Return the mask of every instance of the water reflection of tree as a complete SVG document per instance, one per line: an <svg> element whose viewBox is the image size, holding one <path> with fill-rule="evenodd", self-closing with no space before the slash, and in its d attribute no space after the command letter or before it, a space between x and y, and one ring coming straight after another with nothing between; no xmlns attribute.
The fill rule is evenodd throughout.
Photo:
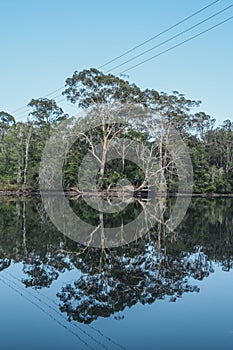
<svg viewBox="0 0 233 350"><path fill-rule="evenodd" d="M158 250L156 240L152 241L146 239L143 243L134 244L133 250L126 252L104 252L105 260L102 271L98 274L93 271L99 267L93 267L93 253L89 257L89 262L84 269L85 273L76 281L71 284L66 285L58 295L62 303L61 310L66 312L68 316L80 322L88 323L101 316L105 317L132 306L139 302L143 304L152 303L158 299L163 299L168 295L173 302L184 293L189 292L199 291L198 287L191 285L188 281L189 277L202 278L208 275L211 268L211 262L208 261L203 254L198 256L198 263L194 256L181 253L176 256L168 255L164 249ZM98 261L98 252L95 260Z"/></svg>
<svg viewBox="0 0 233 350"><path fill-rule="evenodd" d="M174 301L187 292L198 292L198 287L190 283L189 279L201 280L213 272L213 262L220 263L225 271L231 269L233 263L232 214L233 202L229 199L208 200L204 199L194 199L191 205L186 217L176 232L172 234L165 234L165 227L161 222L157 225L156 230L121 248L107 249L88 248L81 246L58 233L42 214L39 202L35 200L9 200L1 202L0 221L0 270L6 270L12 262L22 262L26 276L23 281L26 286L38 288L49 287L53 281L57 279L60 274L71 269L79 269L82 273L80 278L64 286L58 294L61 304L60 308L72 319L82 322L89 323L100 316L107 317L139 302L143 304L152 303L156 300L165 298ZM168 213L164 212L164 220Z"/></svg>

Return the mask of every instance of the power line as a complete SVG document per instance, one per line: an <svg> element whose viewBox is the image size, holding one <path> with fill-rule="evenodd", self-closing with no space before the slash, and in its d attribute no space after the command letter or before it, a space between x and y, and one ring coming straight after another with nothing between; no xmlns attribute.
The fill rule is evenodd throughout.
<svg viewBox="0 0 233 350"><path fill-rule="evenodd" d="M13 114L17 111L23 110L21 112L17 114L17 118L21 116L22 115L23 115L29 110L31 109L27 106L23 106L25 107L18 108L17 110L11 112L11 114ZM63 88L60 88L56 90L55 90L49 94L45 95L46 96L40 97L43 99L47 97L48 97L56 92L57 92L63 89L65 87L61 87ZM57 95L54 97L52 98L55 99L62 96L60 93L59 95Z"/></svg>
<svg viewBox="0 0 233 350"><path fill-rule="evenodd" d="M210 3L210 4L204 7L190 15L186 17L182 20L178 22L166 29L157 34L141 43L142 44L137 45L134 47L128 50L115 58L112 59L99 67L97 68L99 69L104 67L117 60L134 51L140 47L155 39L171 30L188 20L212 6L216 3L220 1L221 0L217 0Z"/></svg>
<svg viewBox="0 0 233 350"><path fill-rule="evenodd" d="M63 98L60 100L56 102L59 103L60 103L65 101L66 99L67 98Z"/></svg>
<svg viewBox="0 0 233 350"><path fill-rule="evenodd" d="M65 85L61 87L56 90L55 90L52 92L44 96L44 97L48 97L59 91L61 91L65 86ZM60 94L59 93L59 95L60 95Z"/></svg>
<svg viewBox="0 0 233 350"><path fill-rule="evenodd" d="M26 112L30 110L31 109L27 106L25 106L23 107L20 108L25 110L23 110L19 113L16 116L16 117L21 119L25 117L28 117L28 115L25 115ZM54 95L53 100L54 100L59 97L62 97L62 95L60 94L55 96ZM66 98L64 98L58 101L55 102L59 103L62 102L66 100ZM49 96L50 95L46 95L43 97L40 98L43 99ZM62 87L60 90L63 89ZM10 113L13 114L13 112Z"/></svg>
<svg viewBox="0 0 233 350"><path fill-rule="evenodd" d="M173 25L141 43L127 51L109 61L102 65L96 68L100 69L113 62L114 62L120 58L121 58L146 44L147 43L162 35L166 33L183 23L197 15L207 9L219 2L221 0L216 0L188 16ZM154 49L155 47L151 49L150 49L125 62L120 65L114 67L106 72L107 73L114 69L115 69L129 62ZM23 110L20 114L24 114L29 108L27 106L23 106L11 112L11 114L13 114L18 111ZM65 85L62 86L62 87L55 90L44 96L43 98L48 97L61 90L64 89ZM65 97L65 99L64 99L58 102L62 102L67 99ZM173 37L169 39L167 40L169 41L175 38ZM54 97L54 99L61 95L59 94L58 96ZM163 44L162 43L157 46L156 47L160 46ZM225 11L225 9L219 12ZM209 19L207 19L203 21L207 21ZM218 14L213 15L214 16ZM196 26L200 24L195 25ZM177 35L178 36L182 34ZM186 31L182 32L183 33Z"/></svg>
<svg viewBox="0 0 233 350"><path fill-rule="evenodd" d="M65 86L62 87L57 89L44 96L43 98L49 97L50 96L57 92L62 90ZM10 113L12 114L18 111L27 108L25 109L29 108L27 106L23 106L23 107L18 108ZM60 95L61 94L57 95L60 96ZM55 98L58 96L54 97Z"/></svg>
<svg viewBox="0 0 233 350"><path fill-rule="evenodd" d="M26 112L30 110L30 108L26 106L25 106L20 109L24 109L23 108L26 110L20 112L16 117L18 118L22 118L26 116L27 118L27 115L25 115ZM63 98L60 100L56 101L56 103L64 102L66 99L67 98ZM54 98L53 96L53 100L54 100L59 97L63 97L62 96L60 93L58 96L57 94ZM46 96L42 97L40 98L42 99L46 98L44 97ZM47 94L46 97L48 96Z"/></svg>
<svg viewBox="0 0 233 350"><path fill-rule="evenodd" d="M182 45L183 44L188 42L198 37L223 24L227 22L232 19L233 19L233 16L231 16L224 20L209 28L187 39L165 50L149 58L122 71L118 73L118 75L122 74L139 66L151 60L160 56L165 53L170 51Z"/></svg>
<svg viewBox="0 0 233 350"><path fill-rule="evenodd" d="M168 39L163 41L155 46L133 57L122 63L115 66L107 71L105 72L108 73L138 58L153 50L157 48L186 33L197 27L215 17L224 12L232 7L233 7L233 4L230 5L205 19L192 26L181 32L175 35Z"/></svg>

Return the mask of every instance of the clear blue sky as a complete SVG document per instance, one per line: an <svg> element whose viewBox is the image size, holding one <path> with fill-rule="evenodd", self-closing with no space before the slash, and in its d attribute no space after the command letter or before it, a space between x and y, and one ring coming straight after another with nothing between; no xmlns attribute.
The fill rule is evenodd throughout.
<svg viewBox="0 0 233 350"><path fill-rule="evenodd" d="M118 55L152 36L208 4L212 0L162 0L126 1L88 0L84 1L76 0L0 0L0 28L1 54L0 77L0 110L11 112L27 104L31 98L39 98L62 86L66 78L72 75L73 71L91 67L97 67ZM233 71L232 67L233 57L233 19L223 25L135 69L128 72L130 81L134 82L142 88L148 87L167 92L178 90L190 98L203 101L202 110L216 118L219 125L225 119L233 119L232 103L233 87ZM233 1L221 0L209 9L163 36L146 45L133 54L140 53L143 49L147 49L225 7L230 5ZM126 68L161 51L222 20L233 15L233 7L226 12L179 38L129 64ZM69 112L75 112L74 108L62 103L63 108ZM14 114L19 119L26 118L22 110ZM111 73L119 73L118 69ZM123 59L132 57L128 56Z"/></svg>

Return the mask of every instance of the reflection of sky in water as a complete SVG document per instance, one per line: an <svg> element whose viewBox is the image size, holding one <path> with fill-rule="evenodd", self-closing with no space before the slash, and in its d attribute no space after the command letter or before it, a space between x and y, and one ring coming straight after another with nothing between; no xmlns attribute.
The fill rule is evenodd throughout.
<svg viewBox="0 0 233 350"><path fill-rule="evenodd" d="M0 282L0 345L2 350L29 349L96 349L118 349L139 350L143 349L154 350L218 349L233 350L233 303L232 234L232 200L209 200L195 199L177 236L161 242L161 256L157 247L158 241L149 240L132 244L113 252L114 258L106 266L105 275L108 283L102 284L103 280L92 278L98 270L100 256L91 250L80 253L80 247L68 240L54 230L53 226L42 222L35 209L37 201L27 200L25 222L19 214L23 207L20 201L3 204L0 209L0 257L6 257L25 262L12 263L9 267L1 261ZM82 282L73 289L68 290L66 304L74 306L81 304L77 311L82 320L87 320L86 316L97 317L90 325L68 321L66 312L61 313L58 304L64 301L56 296L68 284L74 285L74 281ZM31 287L26 288L21 281L25 279L30 283L31 278L30 273L35 277L33 283L44 283L44 287L38 290ZM67 252L61 261L60 248ZM223 271L228 265L232 267L229 272ZM96 307L103 301L103 309ZM89 286L94 288L89 294ZM23 269L30 274L23 273ZM120 290L116 284L120 283ZM69 255L72 261L70 266ZM77 268L82 268L83 273Z"/></svg>
<svg viewBox="0 0 233 350"><path fill-rule="evenodd" d="M137 304L108 318L100 318L89 326L77 323L78 328L65 320L64 316L60 316L54 311L58 309L51 299L57 302L55 295L64 283L71 282L74 278L78 280L79 274L77 270L73 270L60 275L59 279L53 283L51 287L36 291L30 288L26 288L12 277L22 278L22 264L15 264L5 272L1 272L0 276L8 285L4 285L0 280L1 292L0 306L1 314L1 349L43 349L55 348L59 350L68 349L85 349L89 346L98 349L104 348L103 344L108 349L119 349L115 342L120 344L127 349L143 349L147 343L146 349L217 349L221 348L225 350L233 348L233 300L232 296L233 286L233 271L225 272L215 264L213 274L201 281L190 279L190 283L200 286L200 293L186 293L174 303L167 300L158 300L151 305L145 305ZM24 295L24 297L8 286L9 285ZM32 304L29 300L38 305ZM69 328L69 332L64 326ZM111 338L113 342L106 338Z"/></svg>

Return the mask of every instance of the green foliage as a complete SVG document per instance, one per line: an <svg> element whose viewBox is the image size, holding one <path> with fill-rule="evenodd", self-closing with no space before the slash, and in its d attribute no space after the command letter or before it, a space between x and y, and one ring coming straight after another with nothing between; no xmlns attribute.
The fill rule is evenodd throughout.
<svg viewBox="0 0 233 350"><path fill-rule="evenodd" d="M178 130L187 144L192 159L194 175L194 193L233 193L233 122L229 120L224 121L222 126L214 128L214 119L203 112L192 113L192 109L200 106L200 101L191 100L174 90L170 95L163 92L159 93L154 89L142 91L139 87L113 75L103 73L94 68L79 72L75 71L72 77L66 80L66 87L63 93L67 100L84 109L94 110L105 102L109 108L115 104L129 103L140 109L147 107L161 115L165 119L161 122L169 128L171 124ZM0 111L0 190L38 190L38 175L41 157L45 144L54 128L61 122L68 117L53 99L41 98L29 101L30 111L27 122L15 122L15 118L7 112ZM96 143L110 142L116 133L118 137L139 141L148 148L152 145L149 141L151 137L150 128L145 128L144 120L137 124L136 117L127 130L123 129L120 122L110 129L106 119L105 123L100 127L95 127L77 140L67 154L64 165L64 186L67 190L78 185L78 170L83 158L91 149L90 140ZM119 154L119 159L106 164L102 162L97 179L98 186L103 189L113 188L121 178L127 178L137 189L144 181L144 174L136 165L128 161L123 161L123 156ZM165 166L164 175L167 181L168 192L177 192L177 174L172 167L166 167L170 159L165 147L159 151L159 146L155 146L156 140L153 145L153 155L160 160L161 167ZM95 118L95 114L90 115L90 124Z"/></svg>
<svg viewBox="0 0 233 350"><path fill-rule="evenodd" d="M136 103L144 101L145 97L141 90L134 84L129 84L129 82L110 74L106 75L94 68L88 70L84 70L80 72L75 71L71 78L66 79L66 88L63 93L71 103L78 103L78 106L82 108L94 107L97 104L112 103L110 102L116 101L124 103L127 102L132 102Z"/></svg>

